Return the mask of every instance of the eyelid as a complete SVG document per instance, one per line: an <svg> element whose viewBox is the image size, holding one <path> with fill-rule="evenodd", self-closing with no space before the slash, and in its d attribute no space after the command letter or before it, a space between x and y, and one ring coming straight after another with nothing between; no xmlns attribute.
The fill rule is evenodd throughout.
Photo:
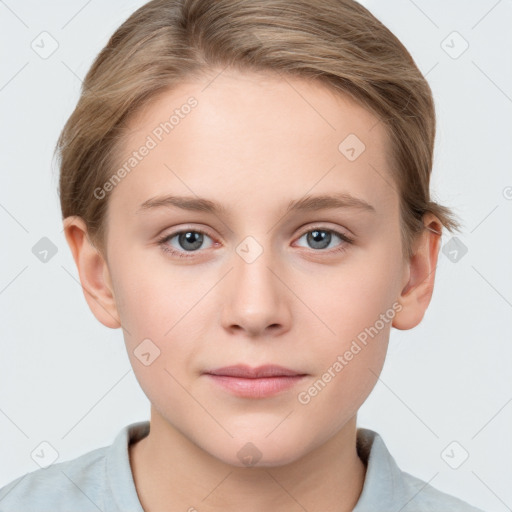
<svg viewBox="0 0 512 512"><path fill-rule="evenodd" d="M186 225L178 229L174 229L169 232L158 236L159 241L164 238L171 238L177 235L188 232L197 232L206 235L212 239L213 241L217 241L216 237L209 232L207 228L201 228L195 227L191 225Z"/></svg>
<svg viewBox="0 0 512 512"><path fill-rule="evenodd" d="M191 258L200 256L206 252L206 250L219 245L215 237L210 234L207 229L194 227L189 225L180 228L165 234L158 238L157 243L164 251L176 256L183 258ZM208 248L191 251L180 250L168 245L168 242L178 235L188 232L196 232L208 236L212 241L212 245ZM326 225L326 222L318 222L304 226L300 234L293 238L295 242L306 234L316 230L330 232L339 237L342 242L335 248L325 252L325 254L331 254L340 251L346 250L346 246L354 243L354 237L343 232L343 230L338 228L333 228ZM309 249L313 254L318 252L323 253L314 249Z"/></svg>
<svg viewBox="0 0 512 512"><path fill-rule="evenodd" d="M309 224L300 229L300 234L296 235L295 239L300 237L309 232L316 229L318 230L331 231L353 242L354 237L338 228L330 227L326 225L329 223L320 221L315 223ZM166 234L159 236L159 240L166 238L175 236L184 232L191 231L198 232L207 235L213 240L218 243L217 237L213 236L206 228L198 228L191 225L185 226Z"/></svg>
<svg viewBox="0 0 512 512"><path fill-rule="evenodd" d="M352 243L356 238L352 235L345 232L349 230L343 230L337 227L329 227L326 222L316 222L318 223L313 223L306 226L300 233L296 238L301 238L305 234L311 231L317 230L322 231L326 231L333 232L342 238L343 240Z"/></svg>

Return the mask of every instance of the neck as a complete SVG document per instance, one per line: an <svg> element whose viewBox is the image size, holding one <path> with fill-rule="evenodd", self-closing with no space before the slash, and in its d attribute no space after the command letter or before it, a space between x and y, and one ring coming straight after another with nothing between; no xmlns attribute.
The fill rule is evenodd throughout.
<svg viewBox="0 0 512 512"><path fill-rule="evenodd" d="M297 509L348 512L353 510L362 491L366 468L358 456L356 448L356 416L350 419L338 433L321 445L313 448L303 457L283 466L271 467L238 467L227 464L206 452L173 427L152 408L150 434L129 447L131 466L138 495L145 512L201 511L199 512L222 511L254 512L263 510L286 511Z"/></svg>

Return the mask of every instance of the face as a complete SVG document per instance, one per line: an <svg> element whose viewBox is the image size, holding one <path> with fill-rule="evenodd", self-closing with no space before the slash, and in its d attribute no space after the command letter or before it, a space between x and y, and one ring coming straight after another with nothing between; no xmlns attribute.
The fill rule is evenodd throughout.
<svg viewBox="0 0 512 512"><path fill-rule="evenodd" d="M404 278L397 195L390 178L386 133L377 119L349 99L305 80L224 71L215 79L186 83L160 96L131 121L118 168L129 162L109 197L107 251L108 267L117 310L135 375L159 416L200 448L226 463L242 466L239 450L250 442L259 450L262 466L291 463L340 432L357 411L374 386L384 361L390 330ZM226 379L211 377L204 372L238 364L254 367L271 364L286 367L303 377L270 379L267 383L286 382L288 387L264 394L264 384L245 395L223 386Z"/></svg>

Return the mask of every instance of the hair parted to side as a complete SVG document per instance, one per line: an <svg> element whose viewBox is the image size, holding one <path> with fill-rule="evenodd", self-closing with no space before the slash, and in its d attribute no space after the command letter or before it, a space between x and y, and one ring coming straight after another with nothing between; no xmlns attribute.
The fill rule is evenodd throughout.
<svg viewBox="0 0 512 512"><path fill-rule="evenodd" d="M134 12L117 30L97 57L84 80L78 104L65 125L56 146L60 161L59 191L63 218L74 215L82 216L87 226L90 240L103 254L106 247L106 217L108 198L96 199L94 191L105 184L115 171L119 159L118 151L129 120L160 93L219 68L229 67L241 71L254 71L315 80L329 88L349 96L376 116L385 126L390 144L391 174L400 198L401 231L404 257L411 258L414 239L424 228L423 215L431 211L448 231L459 230L459 224L450 209L430 200L430 186L436 125L435 110L431 90L406 48L387 28L364 7L352 0L152 0Z"/></svg>

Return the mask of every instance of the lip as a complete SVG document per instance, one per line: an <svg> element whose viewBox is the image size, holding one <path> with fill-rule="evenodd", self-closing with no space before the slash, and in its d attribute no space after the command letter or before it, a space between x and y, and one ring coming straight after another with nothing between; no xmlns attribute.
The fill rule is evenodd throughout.
<svg viewBox="0 0 512 512"><path fill-rule="evenodd" d="M203 373L215 383L231 393L241 397L250 398L265 398L286 390L294 386L307 375L278 365L266 365L255 368L252 368L246 365L236 365L207 371Z"/></svg>
<svg viewBox="0 0 512 512"><path fill-rule="evenodd" d="M268 364L253 368L247 365L241 364L206 371L205 373L211 375L245 378L246 379L254 379L270 377L280 377L287 376L285 377L304 375L303 373L277 365Z"/></svg>

